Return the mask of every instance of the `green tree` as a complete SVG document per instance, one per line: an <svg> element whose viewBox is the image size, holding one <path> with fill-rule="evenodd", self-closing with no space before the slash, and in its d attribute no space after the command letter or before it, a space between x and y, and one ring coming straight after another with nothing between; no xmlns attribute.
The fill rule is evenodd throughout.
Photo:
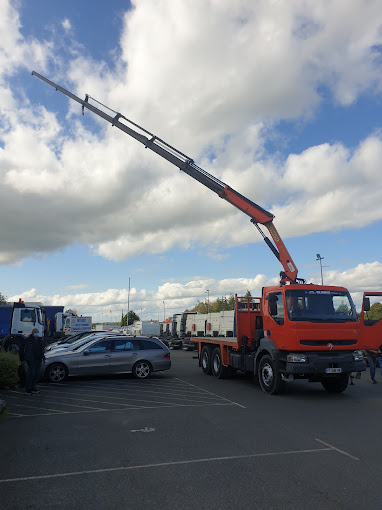
<svg viewBox="0 0 382 510"><path fill-rule="evenodd" d="M367 318L371 320L380 320L382 317L382 303L378 302L371 304L370 310L371 311L367 312Z"/></svg>
<svg viewBox="0 0 382 510"><path fill-rule="evenodd" d="M6 300L5 296L1 293L0 294L0 304L6 304L7 301Z"/></svg>
<svg viewBox="0 0 382 510"><path fill-rule="evenodd" d="M219 298L215 301L210 301L208 306L207 302L199 302L197 305L190 309L184 310L187 312L197 312L203 314L208 314L208 307L210 313L231 310L235 309L235 299L232 293L228 298L226 297Z"/></svg>
<svg viewBox="0 0 382 510"><path fill-rule="evenodd" d="M127 325L130 325L134 323L134 321L139 321L140 319L140 318L134 311L130 310L126 316Z"/></svg>

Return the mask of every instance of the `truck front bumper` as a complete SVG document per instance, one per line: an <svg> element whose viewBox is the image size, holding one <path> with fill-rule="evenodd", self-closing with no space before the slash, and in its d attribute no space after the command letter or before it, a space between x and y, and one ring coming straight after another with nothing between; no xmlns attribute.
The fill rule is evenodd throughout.
<svg viewBox="0 0 382 510"><path fill-rule="evenodd" d="M355 361L352 353L342 353L338 352L329 354L325 353L312 353L305 353L307 357L307 361L298 363L296 362L286 362L285 373L295 375L325 375L331 372L328 369L341 369L337 373L361 372L366 370L366 363L362 360ZM337 372L333 370L334 373Z"/></svg>

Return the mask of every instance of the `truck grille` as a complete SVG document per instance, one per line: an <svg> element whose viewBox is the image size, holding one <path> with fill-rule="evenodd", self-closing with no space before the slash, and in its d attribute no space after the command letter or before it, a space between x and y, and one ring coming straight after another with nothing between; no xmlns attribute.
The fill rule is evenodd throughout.
<svg viewBox="0 0 382 510"><path fill-rule="evenodd" d="M324 347L328 345L329 343L333 345L334 346L345 346L358 344L356 339L346 339L344 340L300 340L300 344L302 345L309 346L319 346Z"/></svg>

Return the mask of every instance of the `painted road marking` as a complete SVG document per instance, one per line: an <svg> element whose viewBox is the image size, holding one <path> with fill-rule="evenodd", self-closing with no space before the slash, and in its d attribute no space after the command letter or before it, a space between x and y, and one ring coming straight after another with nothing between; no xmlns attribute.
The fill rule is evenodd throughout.
<svg viewBox="0 0 382 510"><path fill-rule="evenodd" d="M142 465L124 466L100 469L70 472L42 475L29 476L16 478L0 479L0 483L11 483L16 482L42 480L56 478L63 478L73 476L78 476L90 474L96 474L112 472L130 471L142 469L159 468L174 466L187 465L202 463L217 462L268 457L308 454L327 452L336 452L347 456L355 460L360 460L331 445L326 448L320 448L300 450L295 450L274 452L258 453L243 455L227 456L207 458L193 459L180 461L146 464ZM315 440L325 444L323 441L317 439Z"/></svg>
<svg viewBox="0 0 382 510"><path fill-rule="evenodd" d="M246 408L242 405L220 396L175 377L172 382L166 381L110 381L93 382L85 381L78 384L64 383L40 383L41 392L27 401L24 395L18 391L12 391L8 393L8 397L11 401L8 416L15 418L42 416L48 416L60 414L73 414L93 412L119 411L138 409L174 408L189 407L224 406L231 405ZM22 412L23 406L26 412L29 409L37 409L48 412L33 413ZM16 411L15 406L22 409Z"/></svg>

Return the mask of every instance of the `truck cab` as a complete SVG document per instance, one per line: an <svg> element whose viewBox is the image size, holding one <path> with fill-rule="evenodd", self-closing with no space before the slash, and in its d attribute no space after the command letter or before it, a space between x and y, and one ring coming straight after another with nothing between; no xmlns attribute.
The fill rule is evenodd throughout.
<svg viewBox="0 0 382 510"><path fill-rule="evenodd" d="M24 302L20 301L7 305L2 305L0 308L0 321L1 325L2 347L6 350L19 351L22 345L24 338L30 335L33 329L38 328L40 337L44 337L44 319L42 309L39 305L26 305Z"/></svg>

